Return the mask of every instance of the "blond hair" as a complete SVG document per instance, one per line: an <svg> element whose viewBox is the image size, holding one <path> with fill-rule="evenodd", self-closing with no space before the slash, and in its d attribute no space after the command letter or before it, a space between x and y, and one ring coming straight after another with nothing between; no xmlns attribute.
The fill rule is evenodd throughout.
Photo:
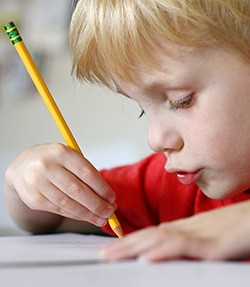
<svg viewBox="0 0 250 287"><path fill-rule="evenodd" d="M73 72L78 78L95 83L101 83L112 88L112 74L124 80L132 80L131 75L135 62L140 61L152 64L152 50L163 50L157 39L165 39L174 43L186 46L200 46L209 45L223 47L237 53L250 62L250 0L244 0L79 0L72 17L70 32L70 45L73 57Z"/></svg>

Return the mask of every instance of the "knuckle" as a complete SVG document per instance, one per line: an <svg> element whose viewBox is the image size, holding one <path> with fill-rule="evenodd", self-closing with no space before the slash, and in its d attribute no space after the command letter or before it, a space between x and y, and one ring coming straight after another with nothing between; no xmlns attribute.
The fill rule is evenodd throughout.
<svg viewBox="0 0 250 287"><path fill-rule="evenodd" d="M94 209L91 209L93 213L97 216L102 218L106 218L106 219L111 216L114 211L113 207L110 205L108 205L102 202L103 201L99 201L97 202L96 202L93 208Z"/></svg>
<svg viewBox="0 0 250 287"><path fill-rule="evenodd" d="M62 209L68 208L70 206L70 202L71 202L70 198L66 197L63 197L59 202L59 208Z"/></svg>
<svg viewBox="0 0 250 287"><path fill-rule="evenodd" d="M44 201L44 197L39 193L35 193L27 199L26 202L25 202L28 207L33 210L42 210L42 206L46 205L45 204Z"/></svg>
<svg viewBox="0 0 250 287"><path fill-rule="evenodd" d="M107 199L110 203L114 203L116 199L116 195L115 194L110 187L111 186L106 186L101 190L100 194L103 198Z"/></svg>
<svg viewBox="0 0 250 287"><path fill-rule="evenodd" d="M98 215L102 215L104 211L103 205L99 202L96 202L94 206L93 205L93 209L92 209L94 213Z"/></svg>
<svg viewBox="0 0 250 287"><path fill-rule="evenodd" d="M102 226L106 221L105 219L101 218L100 218L96 215L92 213L89 212L86 216L85 218L86 218L85 220L90 223L95 225Z"/></svg>
<svg viewBox="0 0 250 287"><path fill-rule="evenodd" d="M180 249L185 251L188 250L191 245L194 241L191 237L188 237L183 234L179 234L179 236L177 238Z"/></svg>
<svg viewBox="0 0 250 287"><path fill-rule="evenodd" d="M57 158L61 158L64 157L65 154L68 150L66 146L61 143L55 143L57 144L52 144L51 147L50 152L50 156Z"/></svg>
<svg viewBox="0 0 250 287"><path fill-rule="evenodd" d="M183 254L194 257L206 259L206 245L203 239L202 238L198 238L195 236L180 234L177 240L177 243L180 250L181 250Z"/></svg>
<svg viewBox="0 0 250 287"><path fill-rule="evenodd" d="M83 179L86 183L91 182L93 182L95 180L95 176L92 170L88 168L84 168L81 172L81 175Z"/></svg>
<svg viewBox="0 0 250 287"><path fill-rule="evenodd" d="M68 185L68 194L72 196L73 197L78 196L83 190L81 185L80 182L75 181L71 181Z"/></svg>
<svg viewBox="0 0 250 287"><path fill-rule="evenodd" d="M206 240L206 242L203 242L202 249L202 258L206 260L221 260L226 258L226 257L223 251L224 251L224 244L221 246L217 244L214 243L216 242Z"/></svg>
<svg viewBox="0 0 250 287"><path fill-rule="evenodd" d="M161 230L160 229L160 233L159 231L157 237L156 241L157 241L159 245L164 244L166 240L166 233Z"/></svg>
<svg viewBox="0 0 250 287"><path fill-rule="evenodd" d="M32 186L36 185L36 184L39 180L41 174L47 171L48 168L45 162L41 160L36 160L34 161L33 161L28 164L27 165L23 175L24 177L25 182L29 185Z"/></svg>

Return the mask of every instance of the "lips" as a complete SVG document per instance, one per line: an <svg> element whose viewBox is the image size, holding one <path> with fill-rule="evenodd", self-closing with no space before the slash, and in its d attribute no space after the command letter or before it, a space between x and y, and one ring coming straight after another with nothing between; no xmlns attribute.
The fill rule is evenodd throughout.
<svg viewBox="0 0 250 287"><path fill-rule="evenodd" d="M168 173L175 174L180 182L185 185L191 185L195 183L200 175L201 175L200 173L201 169L198 168L196 169L189 170L176 167L175 167L171 165L167 162L165 166L165 169Z"/></svg>
<svg viewBox="0 0 250 287"><path fill-rule="evenodd" d="M177 172L177 177L180 182L185 185L189 185L194 184L196 180L198 175L198 171L194 172L190 172L192 173L186 172Z"/></svg>

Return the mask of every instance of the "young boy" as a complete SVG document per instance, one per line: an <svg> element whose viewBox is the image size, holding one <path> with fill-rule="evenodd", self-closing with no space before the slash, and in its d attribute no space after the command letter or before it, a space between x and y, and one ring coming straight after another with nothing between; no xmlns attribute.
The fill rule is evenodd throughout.
<svg viewBox="0 0 250 287"><path fill-rule="evenodd" d="M6 171L6 200L11 215L20 226L32 232L75 231L86 232L86 221L101 228L106 232L113 234L107 224L107 219L115 210L126 236L103 250L103 256L108 259L143 257L150 262L175 258L196 258L214 260L246 258L250 256L250 193L250 132L250 0L165 0L143 1L79 0L73 16L70 31L70 41L73 55L74 73L81 79L104 84L138 103L147 117L149 124L149 145L156 153L136 164L99 172L80 154L61 144L38 145L24 150Z"/></svg>

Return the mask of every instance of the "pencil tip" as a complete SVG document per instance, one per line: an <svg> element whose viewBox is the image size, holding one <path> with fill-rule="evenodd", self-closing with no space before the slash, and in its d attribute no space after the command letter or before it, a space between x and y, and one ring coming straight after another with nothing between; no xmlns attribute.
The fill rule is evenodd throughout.
<svg viewBox="0 0 250 287"><path fill-rule="evenodd" d="M113 230L118 237L118 238L122 238L124 236L121 226L116 226Z"/></svg>

